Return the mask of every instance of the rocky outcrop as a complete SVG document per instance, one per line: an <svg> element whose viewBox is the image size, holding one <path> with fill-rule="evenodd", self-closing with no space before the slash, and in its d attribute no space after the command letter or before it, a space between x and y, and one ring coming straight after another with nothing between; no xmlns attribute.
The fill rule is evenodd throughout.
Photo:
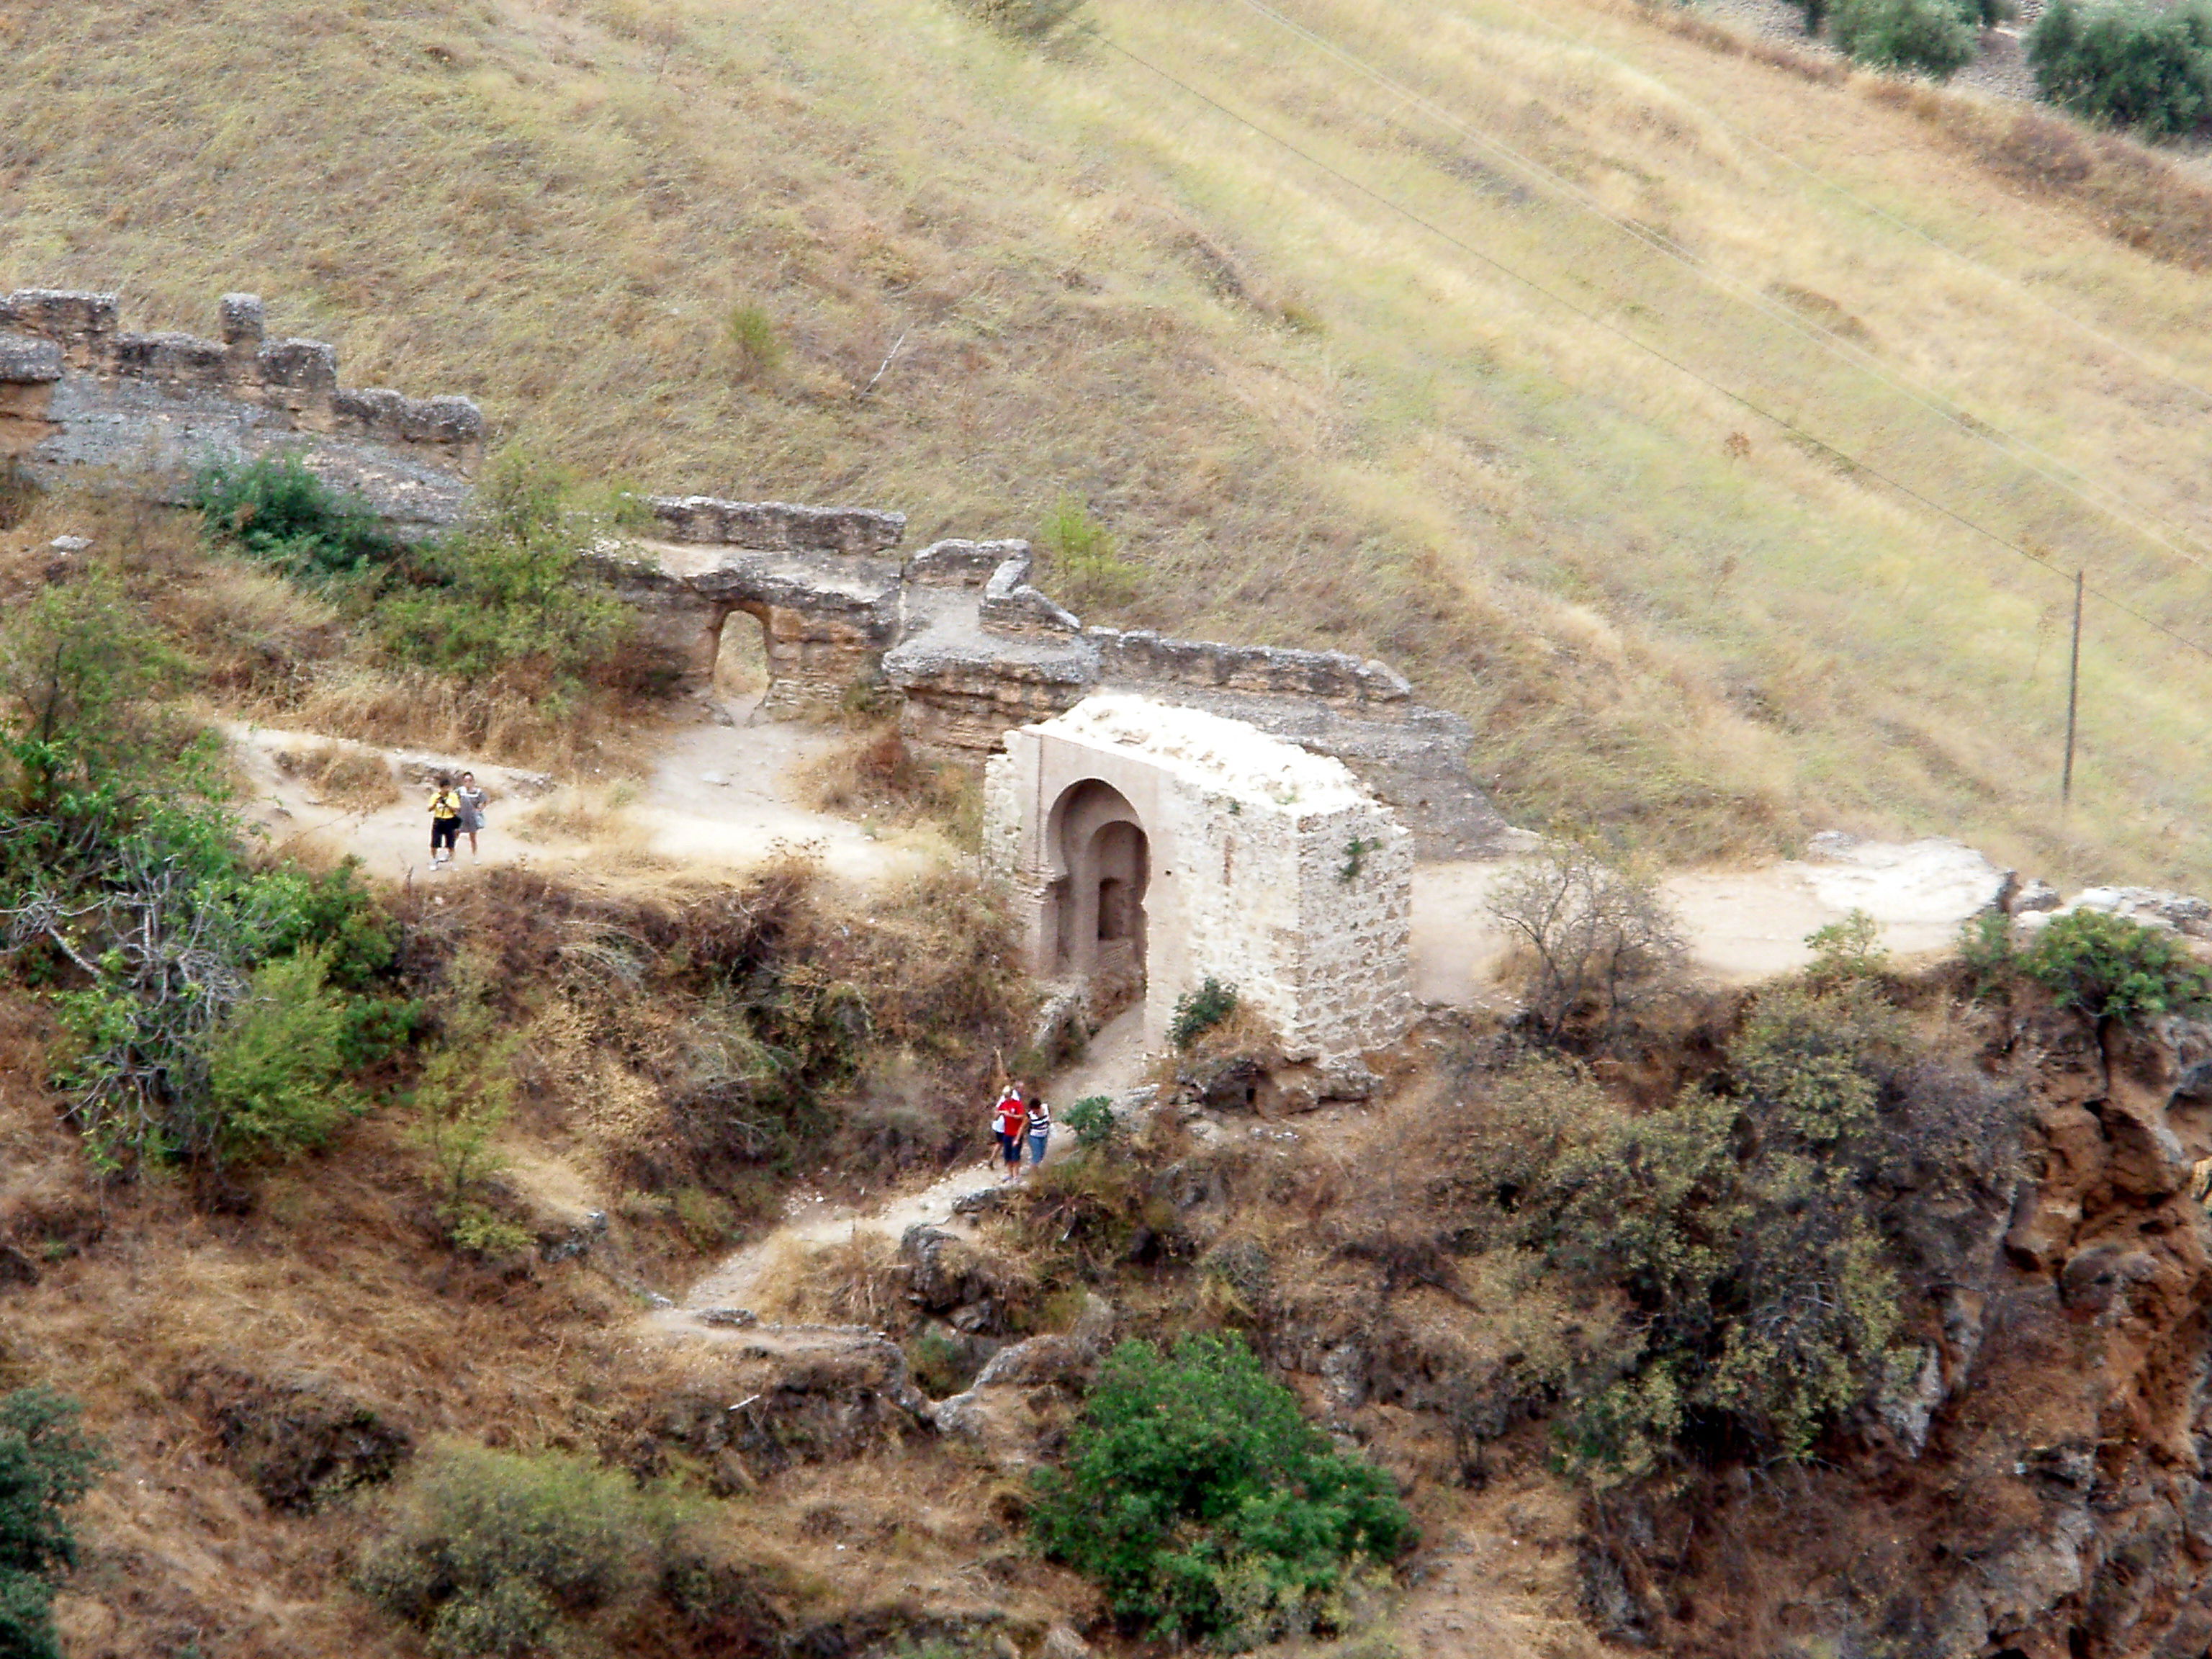
<svg viewBox="0 0 2212 1659"><path fill-rule="evenodd" d="M680 1378L671 1382L642 1428L653 1441L677 1445L713 1469L717 1485L735 1491L796 1463L848 1461L935 1425L932 1404L914 1387L902 1350L882 1334L860 1328L741 1325L717 1328L712 1340L684 1344Z"/></svg>
<svg viewBox="0 0 2212 1659"><path fill-rule="evenodd" d="M138 495L173 504L186 499L199 468L289 450L325 481L362 498L401 535L426 535L459 521L485 439L485 420L476 404L464 397L410 398L388 389L341 386L336 349L318 340L266 337L264 302L247 293L222 297L220 338L122 331L118 295L31 289L0 297L0 457L44 485L73 475L127 484Z"/></svg>
<svg viewBox="0 0 2212 1659"><path fill-rule="evenodd" d="M1772 1489L1718 1477L1677 1516L1601 1504L1589 1572L1591 1609L1620 1639L1705 1651L1716 1636L1693 1610L1744 1622L1743 1586L1765 1585L1759 1616L1794 1632L1793 1653L1907 1653L1929 1659L2197 1659L2212 1638L2212 1229L2192 1188L2192 1167L2212 1157L2212 1027L2177 1020L2135 1034L2042 1006L2018 1011L1993 1047L1991 1066L2027 1091L2027 1157L2008 1211L1936 1189L1905 1190L1891 1207L1932 1289L1930 1317L1899 1335L1887 1382L1850 1442Z"/></svg>

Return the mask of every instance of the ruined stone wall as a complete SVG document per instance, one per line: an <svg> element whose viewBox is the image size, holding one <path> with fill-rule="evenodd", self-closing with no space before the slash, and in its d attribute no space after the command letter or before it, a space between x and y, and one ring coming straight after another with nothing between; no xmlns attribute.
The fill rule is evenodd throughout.
<svg viewBox="0 0 2212 1659"><path fill-rule="evenodd" d="M1346 763L1402 816L1430 856L1485 855L1506 849L1514 835L1466 775L1472 732L1460 717L1412 702L1408 683L1385 665L1345 653L1182 640L1150 631L1088 627L1033 585L1031 553L1025 542L939 541L897 565L890 556L905 526L900 515L692 496L652 501L665 540L647 552L658 570L626 581L696 690L704 690L720 630L740 605L766 620L772 684L765 706L771 710L836 705L854 684L878 684L896 696L902 735L924 758L975 765L1000 749L1008 732L1066 712L1097 690L1132 690L1242 720Z"/></svg>
<svg viewBox="0 0 2212 1659"><path fill-rule="evenodd" d="M459 521L483 447L486 426L478 407L465 397L408 398L394 391L343 387L334 347L313 340L266 337L263 302L254 295L230 294L221 301L221 338L121 330L116 295L33 289L0 298L0 455L45 485L73 475L128 481L134 492L168 502L185 500L196 471L211 460L236 461L289 448L327 481L361 495L403 534L430 532Z"/></svg>
<svg viewBox="0 0 2212 1659"><path fill-rule="evenodd" d="M1256 806L1228 796L1185 790L1176 793L1171 807L1189 979L1193 986L1210 975L1230 984L1280 1033L1286 1059L1341 1059L1392 1042L1409 1024L1412 839L1378 802L1367 799L1328 811L1301 811L1297 803Z"/></svg>

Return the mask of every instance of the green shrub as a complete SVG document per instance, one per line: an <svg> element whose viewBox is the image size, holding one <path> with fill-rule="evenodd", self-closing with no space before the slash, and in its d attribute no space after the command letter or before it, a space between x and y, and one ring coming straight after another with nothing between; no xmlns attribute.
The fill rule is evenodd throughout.
<svg viewBox="0 0 2212 1659"><path fill-rule="evenodd" d="M509 665L532 664L558 678L580 678L604 667L634 632L634 614L584 565L584 553L616 533L629 510L619 497L585 493L563 470L510 451L489 465L477 489L473 518L464 532L411 552L398 570L404 580L386 587L376 602L372 617L388 653L398 660L465 677L483 677Z"/></svg>
<svg viewBox="0 0 2212 1659"><path fill-rule="evenodd" d="M1118 1130L1111 1097L1101 1095L1082 1098L1064 1110L1063 1118L1076 1137L1079 1146L1088 1151L1109 1145Z"/></svg>
<svg viewBox="0 0 2212 1659"><path fill-rule="evenodd" d="M668 1522L659 1504L623 1474L586 1458L554 1452L520 1455L453 1442L422 1458L390 1508L386 1534L364 1555L356 1577L361 1589L390 1613L428 1632L433 1652L461 1659L534 1654L563 1615L585 1613L646 1588Z"/></svg>
<svg viewBox="0 0 2212 1659"><path fill-rule="evenodd" d="M738 377L742 380L763 379L773 375L782 364L787 349L772 317L761 307L748 302L734 306L725 322L725 335L734 356Z"/></svg>
<svg viewBox="0 0 2212 1659"><path fill-rule="evenodd" d="M392 557L397 546L366 502L334 489L308 469L297 454L287 452L242 464L216 464L201 472L191 500L212 539L228 544L298 578L352 574Z"/></svg>
<svg viewBox="0 0 2212 1659"><path fill-rule="evenodd" d="M1047 514L1038 532L1038 544L1048 556L1050 578L1070 604L1117 603L1134 597L1140 573L1121 555L1117 540L1077 496L1063 495Z"/></svg>
<svg viewBox="0 0 2212 1659"><path fill-rule="evenodd" d="M1102 1585L1116 1617L1158 1638L1202 1638L1232 1650L1328 1623L1328 1607L1364 1564L1386 1564L1412 1539L1412 1523L1382 1470L1340 1451L1302 1417L1294 1395L1268 1377L1239 1338L1185 1337L1168 1357L1146 1341L1122 1343L1108 1358L1071 1439L1066 1466L1039 1472L1032 1525L1042 1549Z"/></svg>
<svg viewBox="0 0 2212 1659"><path fill-rule="evenodd" d="M522 1247L529 1235L501 1221L483 1202L482 1188L501 1166L495 1139L512 1107L516 1085L512 1066L521 1040L518 1032L499 1032L488 1001L491 969L481 952L466 952L458 958L433 1012L440 1029L440 1041L424 1061L417 1086L409 1103L414 1121L408 1138L431 1157L439 1212L451 1241L462 1249L497 1255Z"/></svg>
<svg viewBox="0 0 2212 1659"><path fill-rule="evenodd" d="M2054 917L2017 959L2021 970L2051 991L2063 1006L2077 1009L2094 1021L2132 1023L2146 1018L2200 1007L2212 994L2212 977L2195 961L2179 936L2171 931L2103 912L2075 910Z"/></svg>
<svg viewBox="0 0 2212 1659"><path fill-rule="evenodd" d="M1879 69L1923 72L1942 81L1973 60L1978 48L1974 32L1979 8L1962 9L1959 0L1833 0L1829 20L1830 36L1838 49L1857 61Z"/></svg>
<svg viewBox="0 0 2212 1659"><path fill-rule="evenodd" d="M1206 975L1198 989L1183 994L1176 1003L1168 1029L1169 1038L1178 1049L1188 1050L1203 1035L1225 1021L1238 1007L1238 995L1236 987Z"/></svg>
<svg viewBox="0 0 2212 1659"><path fill-rule="evenodd" d="M1970 918L1961 927L1958 947L1960 958L1973 976L1975 994L1984 997L2009 979L2017 969L2017 958L2011 939L2012 917L1993 908Z"/></svg>
<svg viewBox="0 0 2212 1659"><path fill-rule="evenodd" d="M1599 1299L1624 1297L1640 1338L1571 1381L1558 1436L1567 1466L1598 1486L1644 1477L1697 1445L1731 1447L1765 1458L1799 1459L1878 1385L1900 1316L1896 1269L1867 1188L1892 1150L1881 1102L1907 1061L1905 1024L1868 980L1778 987L1761 994L1729 1050L1733 1095L1687 1092L1669 1108L1632 1116L1575 1074L1534 1067L1506 1078L1497 1134L1469 1145L1456 1185L1473 1206L1464 1230L1471 1243L1534 1251L1553 1271Z"/></svg>
<svg viewBox="0 0 2212 1659"><path fill-rule="evenodd" d="M10 1659L64 1659L50 1615L54 1582L77 1561L77 1543L66 1511L88 1492L105 1463L101 1448L78 1428L80 1412L76 1404L47 1389L34 1388L0 1395L0 1653Z"/></svg>
<svg viewBox="0 0 2212 1659"><path fill-rule="evenodd" d="M0 632L0 750L9 771L9 805L23 819L51 821L65 841L82 832L82 821L104 811L101 798L169 787L187 781L179 759L191 760L175 731L149 713L148 701L175 683L179 665L110 574L94 568L64 583L46 586L10 613ZM30 823L7 838L3 856L27 867L46 864L58 849Z"/></svg>
<svg viewBox="0 0 2212 1659"><path fill-rule="evenodd" d="M1824 926L1808 936L1806 942L1814 956L1807 976L1815 983L1830 984L1879 975L1889 967L1889 951L1881 942L1879 924L1866 911L1853 909L1840 921Z"/></svg>
<svg viewBox="0 0 2212 1659"><path fill-rule="evenodd" d="M292 955L272 960L253 973L250 992L214 1030L206 1046L210 1099L228 1150L233 1154L263 1150L288 1152L320 1146L358 1104L343 1084L348 998L325 985L325 952L311 945Z"/></svg>
<svg viewBox="0 0 2212 1659"><path fill-rule="evenodd" d="M2085 4L2080 0L2051 0L2028 38L2027 52L2042 96L2088 118L2141 130L2153 137L2173 137L2194 131L2212 116L2212 9L2197 0L2167 9L2133 3Z"/></svg>

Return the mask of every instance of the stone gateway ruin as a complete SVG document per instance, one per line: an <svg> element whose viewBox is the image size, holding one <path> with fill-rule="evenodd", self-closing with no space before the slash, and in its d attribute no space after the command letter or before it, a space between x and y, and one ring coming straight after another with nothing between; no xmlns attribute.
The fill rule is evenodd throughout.
<svg viewBox="0 0 2212 1659"><path fill-rule="evenodd" d="M1135 695L1093 696L1064 714L1013 731L985 767L986 863L1012 889L1032 970L1042 979L1084 988L1093 1023L1140 998L1146 1048L1163 1049L1177 1000L1210 978L1236 985L1240 999L1275 1028L1289 1061L1342 1062L1399 1041L1413 1016L1408 979L1413 837L1343 764L1232 720Z"/></svg>
<svg viewBox="0 0 2212 1659"><path fill-rule="evenodd" d="M1141 1000L1148 1047L1163 1044L1177 999L1210 977L1229 983L1277 1029L1291 1060L1343 1061L1397 1042L1407 1026L1412 860L1490 856L1516 839L1467 774L1472 730L1458 714L1420 705L1389 666L1340 652L1220 643L1085 624L1034 585L1026 542L943 540L905 555L903 514L690 496L651 497L645 535L594 552L595 572L635 609L678 691L722 719L711 688L726 629L758 628L769 680L759 708L772 716L869 704L896 708L902 735L921 757L986 769L989 860L1016 891L1035 971L1079 991L1092 1023ZM244 293L222 298L220 337L122 331L115 295L34 289L0 296L0 465L45 486L72 475L158 501L188 501L198 469L284 452L366 504L404 538L435 535L465 519L487 425L473 402L341 386L336 349L316 340L267 338L261 301Z"/></svg>

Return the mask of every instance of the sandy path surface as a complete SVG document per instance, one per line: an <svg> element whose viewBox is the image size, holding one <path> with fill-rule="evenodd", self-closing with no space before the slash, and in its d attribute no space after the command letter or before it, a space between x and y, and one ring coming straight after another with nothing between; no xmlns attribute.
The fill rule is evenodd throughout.
<svg viewBox="0 0 2212 1659"><path fill-rule="evenodd" d="M927 830L878 835L861 825L815 811L797 799L793 781L803 766L836 747L842 735L835 726L750 719L749 700L733 706L734 724L704 723L675 728L655 739L652 772L626 800L619 789L601 793L600 815L624 846L703 870L738 872L791 850L811 851L835 877L864 882L921 869L942 855L945 846ZM476 855L463 841L455 869L477 864L590 869L600 856L591 844L546 820L568 795L537 775L471 759L335 743L340 749L381 756L392 769L403 797L398 804L359 812L325 800L305 780L288 775L277 757L302 754L334 744L315 733L232 724L225 728L248 788L246 815L266 829L276 848L293 853L312 844L329 854L359 856L371 874L395 880L430 876L425 768L474 770L492 797Z"/></svg>
<svg viewBox="0 0 2212 1659"><path fill-rule="evenodd" d="M789 1253L826 1246L866 1232L897 1239L910 1227L922 1223L963 1233L973 1225L953 1209L957 1200L999 1183L1001 1177L994 1158L963 1165L926 1187L863 1210L833 1204L816 1195L799 1194L787 1201L785 1223L726 1258L693 1285L678 1307L657 1310L648 1319L663 1330L720 1334L726 1328L699 1325L696 1312L714 1308L750 1309L768 1272ZM1091 1095L1120 1093L1133 1085L1144 1066L1141 1006L1132 1006L1098 1031L1082 1058L1054 1076L1043 1091L1058 1120L1066 1106ZM1056 1164L1073 1152L1073 1133L1057 1121L1045 1162ZM986 1133L983 1120L990 1103L976 1103L978 1140Z"/></svg>
<svg viewBox="0 0 2212 1659"><path fill-rule="evenodd" d="M1660 886L1681 921L1693 965L1726 983L1748 983L1802 967L1810 961L1806 936L1858 908L1881 924L1881 941L1897 956L1907 958L1948 948L1966 921L1996 901L2004 875L1978 854L1955 842L1932 840L1910 843L1853 842L1839 837L1817 856L1741 872L1685 872L1664 878ZM1517 864L1501 861L1427 864L1415 869L1413 900L1413 976L1416 997L1433 1006L1510 1006L1493 981L1506 953L1507 939L1488 911L1492 893Z"/></svg>

